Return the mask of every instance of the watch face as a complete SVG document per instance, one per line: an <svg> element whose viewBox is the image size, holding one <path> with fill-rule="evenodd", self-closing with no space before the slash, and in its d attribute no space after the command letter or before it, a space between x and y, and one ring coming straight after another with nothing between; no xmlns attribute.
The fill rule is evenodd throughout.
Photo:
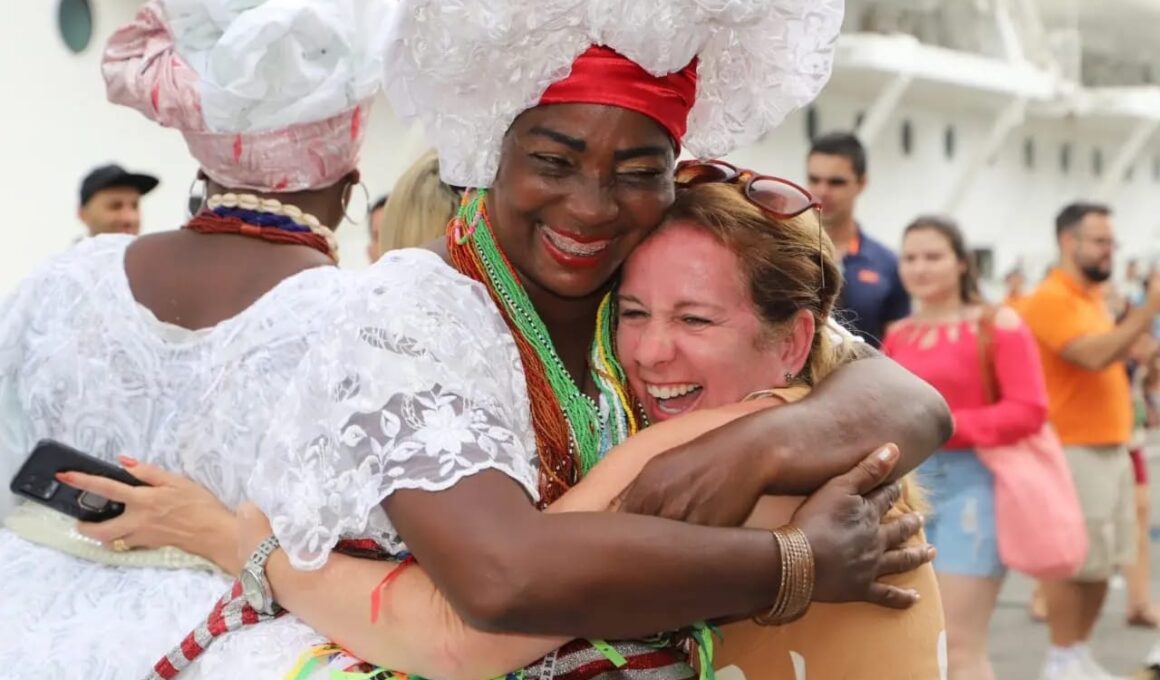
<svg viewBox="0 0 1160 680"><path fill-rule="evenodd" d="M250 605L259 611L263 611L265 607L264 589L261 582L261 577L248 567L240 573L239 577L243 590L243 596Z"/></svg>

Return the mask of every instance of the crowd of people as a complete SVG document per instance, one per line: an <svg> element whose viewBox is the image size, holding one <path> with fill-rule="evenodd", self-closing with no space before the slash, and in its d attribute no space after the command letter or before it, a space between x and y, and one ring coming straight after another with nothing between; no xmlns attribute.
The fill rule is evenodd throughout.
<svg viewBox="0 0 1160 680"><path fill-rule="evenodd" d="M872 343L881 337L884 352L937 388L951 406L956 434L918 472L932 508L927 537L939 552L935 564L947 620L951 677L994 678L987 654L987 630L1006 570L998 539L994 471L975 453L979 449L1020 443L1049 423L1059 437L1086 525L1089 544L1085 562L1071 579L1042 581L1030 606L1033 617L1048 622L1051 642L1043 678L1111 678L1094 660L1089 643L1106 597L1110 579L1119 574L1128 585L1128 626L1158 627L1150 591L1148 478L1144 450L1146 431L1157 423L1156 398L1160 301L1154 275L1143 277L1137 262L1128 261L1121 284L1113 282L1114 224L1110 207L1080 201L1061 208L1055 226L1060 261L1034 289L1027 292L1024 273L1016 268L1006 276L1007 294L1002 304L990 304L981 296L977 271L961 229L948 217L919 216L905 230L897 258L890 248L867 237L853 217L856 197L866 182L867 154L850 134L835 134L816 140L809 158L809 187L823 202L828 231L839 253L846 242L842 318Z"/></svg>
<svg viewBox="0 0 1160 680"><path fill-rule="evenodd" d="M1155 426L1160 303L1156 275L1142 276L1138 262L1128 261L1121 283L1114 280L1115 227L1110 207L1081 201L1062 207L1054 225L1060 260L1033 290L1027 290L1025 274L1017 268L1006 276L1007 295L999 305L985 301L965 236L953 219L920 215L905 230L898 252L866 236L854 216L857 197L866 183L868 156L855 137L843 132L818 138L808 160L809 189L822 201L827 230L843 260L845 280L839 316L872 344L881 339L883 352L937 388L952 410L956 432L943 448L920 467L918 477L932 507L926 535L938 552L935 564L948 628L950 678L994 678L987 651L988 627L1007 568L1000 547L996 497L996 463L978 455L980 450L1019 444L1049 424L1058 436L1086 527L1088 544L1084 562L1069 579L1043 579L1029 607L1034 618L1048 622L1050 646L1042 678L1073 680L1113 677L1095 661L1089 644L1112 578L1121 575L1128 587L1127 626L1158 627L1150 590L1148 477L1144 449L1148 429Z"/></svg>
<svg viewBox="0 0 1160 680"><path fill-rule="evenodd" d="M384 0L255 2L150 0L107 43L102 69L110 101L184 135L202 189L184 226L140 235L140 200L160 181L110 164L81 181L79 216L90 236L41 267L0 304L0 473L10 479L39 440L57 440L124 469L143 486L64 468L55 481L124 507L115 518L78 524L32 502L0 503L0 620L14 622L0 664L20 677L161 678L499 678L845 678L989 680L988 625L1012 557L1008 538L1020 529L1001 499L1009 473L993 453L1044 440L1070 476L1052 495L1082 522L1087 542L1067 573L1037 569L1051 642L1043 680L1104 680L1088 643L1112 577L1121 570L1133 589L1130 625L1157 626L1148 590L1146 469L1135 432L1160 420L1152 399L1160 384L1160 284L1110 286L1115 242L1111 210L1093 202L1065 206L1055 224L1061 262L1031 293L1014 276L1004 304L986 302L962 231L946 216L918 216L895 247L872 238L856 217L870 162L855 134L817 137L804 161L806 188L778 176L793 168L739 168L719 158L766 133L825 86L842 17L842 2L668 3L641 15L640 3ZM399 114L422 122L433 146L367 209L369 268L339 269L338 229L357 189L366 115L381 90Z"/></svg>

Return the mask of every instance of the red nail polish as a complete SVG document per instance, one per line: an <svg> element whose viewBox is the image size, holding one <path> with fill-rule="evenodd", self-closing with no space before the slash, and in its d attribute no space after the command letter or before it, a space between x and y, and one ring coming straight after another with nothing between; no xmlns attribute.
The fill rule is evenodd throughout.
<svg viewBox="0 0 1160 680"><path fill-rule="evenodd" d="M140 463L134 458L123 454L118 456L118 459L122 466L127 468L136 466Z"/></svg>

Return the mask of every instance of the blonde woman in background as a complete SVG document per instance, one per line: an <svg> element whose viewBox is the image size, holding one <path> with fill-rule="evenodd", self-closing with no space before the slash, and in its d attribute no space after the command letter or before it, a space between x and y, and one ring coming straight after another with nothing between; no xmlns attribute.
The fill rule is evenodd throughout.
<svg viewBox="0 0 1160 680"><path fill-rule="evenodd" d="M444 236L446 227L458 208L460 200L460 192L442 181L440 177L438 157L434 151L429 151L421 157L399 178L391 192L382 217L378 223L380 252L412 247L419 247Z"/></svg>

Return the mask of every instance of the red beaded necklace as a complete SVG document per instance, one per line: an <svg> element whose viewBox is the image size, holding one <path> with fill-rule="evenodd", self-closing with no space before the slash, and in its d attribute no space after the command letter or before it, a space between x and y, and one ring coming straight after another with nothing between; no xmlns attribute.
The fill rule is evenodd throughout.
<svg viewBox="0 0 1160 680"><path fill-rule="evenodd" d="M191 219L184 228L203 234L226 233L237 234L274 243L307 246L325 254L338 263L337 242L331 230L321 224L318 219L294 206L282 203L274 199L263 199L250 195L225 194L214 197L208 201L206 207Z"/></svg>

